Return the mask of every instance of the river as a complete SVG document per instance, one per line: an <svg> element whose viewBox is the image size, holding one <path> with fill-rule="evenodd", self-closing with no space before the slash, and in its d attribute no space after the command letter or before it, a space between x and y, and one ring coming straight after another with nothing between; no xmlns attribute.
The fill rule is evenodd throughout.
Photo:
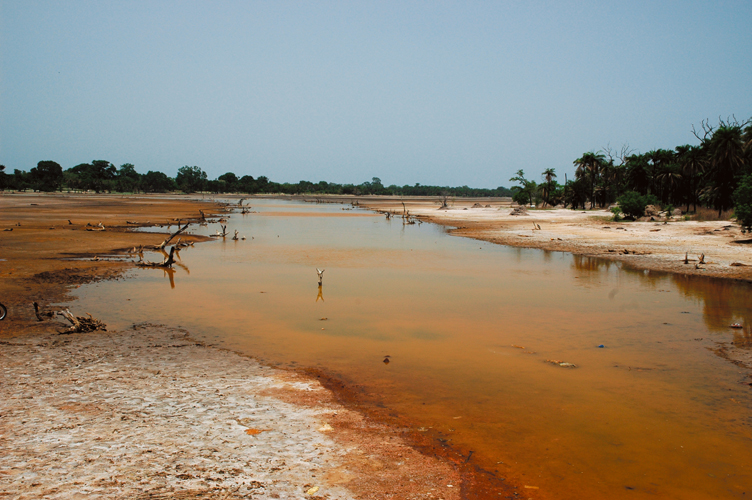
<svg viewBox="0 0 752 500"><path fill-rule="evenodd" d="M159 269L138 269L128 273L129 280L81 286L76 292L82 308L117 329L139 321L178 325L212 344L247 353L271 365L319 369L359 388L365 403L380 406L412 423L420 432L434 433L488 471L526 486L529 498L748 498L752 493L752 389L750 372L715 354L721 342L752 349L752 288L748 284L635 270L619 263L563 253L505 247L448 235L442 227L430 224L403 226L401 221L345 206L259 199L249 215L233 214L227 229L247 238L203 243L180 252L180 264L171 275ZM197 228L196 233L213 234L219 225ZM322 288L318 288L316 268L324 269ZM735 321L746 325L741 331L728 328Z"/></svg>

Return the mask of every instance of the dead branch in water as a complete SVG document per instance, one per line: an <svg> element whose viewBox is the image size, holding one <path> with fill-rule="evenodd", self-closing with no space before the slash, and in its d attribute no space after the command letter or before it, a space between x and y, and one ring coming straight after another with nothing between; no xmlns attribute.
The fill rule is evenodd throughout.
<svg viewBox="0 0 752 500"><path fill-rule="evenodd" d="M175 246L172 246L169 253L166 257L162 263L157 263L145 261L139 262L136 264L140 267L147 267L154 268L152 267L163 268L169 268L175 263L174 256L176 248Z"/></svg>
<svg viewBox="0 0 752 500"><path fill-rule="evenodd" d="M173 233L163 241L160 245L154 246L155 249L163 249L170 243L173 238L188 228L189 224L188 223L181 227L178 223L178 230Z"/></svg>
<svg viewBox="0 0 752 500"><path fill-rule="evenodd" d="M317 267L316 269L318 276L318 284L320 288L322 286L323 278L323 274L325 270L326 269L319 270Z"/></svg>
<svg viewBox="0 0 752 500"><path fill-rule="evenodd" d="M106 331L106 325L98 319L92 317L91 314L87 313L87 317L76 317L67 309L59 313L70 322L72 326L66 330L59 333L63 334L80 333L85 333L98 330Z"/></svg>
<svg viewBox="0 0 752 500"><path fill-rule="evenodd" d="M216 232L215 236L224 238L225 237L228 235L227 230L227 226L223 224L220 224L222 230L221 232L219 231Z"/></svg>

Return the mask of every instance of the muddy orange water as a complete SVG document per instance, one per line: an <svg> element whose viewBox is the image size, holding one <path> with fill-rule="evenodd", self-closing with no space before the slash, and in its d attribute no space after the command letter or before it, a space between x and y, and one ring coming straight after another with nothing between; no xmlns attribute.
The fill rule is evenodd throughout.
<svg viewBox="0 0 752 500"><path fill-rule="evenodd" d="M321 205L265 200L249 215L233 215L227 228L248 239L207 242L181 252L181 264L171 276L155 268L134 271L126 282L107 282L79 288L79 307L115 327L126 327L135 321L178 324L215 344L248 353L272 364L318 368L364 387L366 397L415 422L421 431L438 433L484 468L523 485L520 498L752 498L752 392L750 371L729 362L712 351L722 342L751 348L752 288L745 284L631 270L617 263L558 253L504 247L451 236L441 228L430 224L407 226L364 211L346 210L340 205ZM195 233L212 234L220 227L196 227ZM321 291L317 285L316 268L325 269ZM577 368L560 367L546 360L576 364ZM746 327L740 331L728 327L737 321Z"/></svg>

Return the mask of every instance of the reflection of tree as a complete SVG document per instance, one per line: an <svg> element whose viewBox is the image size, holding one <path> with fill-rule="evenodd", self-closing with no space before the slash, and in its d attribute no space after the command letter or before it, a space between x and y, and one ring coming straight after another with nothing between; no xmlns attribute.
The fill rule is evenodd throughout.
<svg viewBox="0 0 752 500"><path fill-rule="evenodd" d="M735 347L752 349L752 307L750 307L750 299L752 295L752 288L747 284L721 279L690 277L686 275L673 275L673 280L680 293L703 303L703 316L706 326L712 331L729 331L729 325L733 323L741 323L744 328L733 330Z"/></svg>
<svg viewBox="0 0 752 500"><path fill-rule="evenodd" d="M618 263L608 259L573 254L572 266L579 274L578 282L584 285L600 283L602 277L601 273L608 273L614 265L622 272L638 277L641 284L651 289L656 288L659 284L671 280L680 294L703 303L703 320L710 331L734 332L734 345L738 348L752 350L752 285L735 281L644 270L633 267L626 263ZM730 324L740 323L743 328L730 330Z"/></svg>
<svg viewBox="0 0 752 500"><path fill-rule="evenodd" d="M578 281L582 283L598 283L603 278L598 274L610 272L613 267L615 271L640 277L640 282L653 290L661 282L667 279L669 273L657 271L638 269L624 262L619 262L605 258L580 255L573 255L572 267L580 273Z"/></svg>
<svg viewBox="0 0 752 500"><path fill-rule="evenodd" d="M171 268L164 268L163 270L165 274L169 277L170 284L172 289L176 288L175 287L175 285L174 278L175 270Z"/></svg>
<svg viewBox="0 0 752 500"><path fill-rule="evenodd" d="M316 302L318 302L320 298L322 302L324 301L323 294L323 289L321 284L319 284L318 287L318 294L316 300Z"/></svg>

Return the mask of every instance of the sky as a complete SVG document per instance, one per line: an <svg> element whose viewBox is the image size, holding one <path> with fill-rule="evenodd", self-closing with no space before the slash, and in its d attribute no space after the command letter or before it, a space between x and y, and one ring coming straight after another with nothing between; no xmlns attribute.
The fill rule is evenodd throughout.
<svg viewBox="0 0 752 500"><path fill-rule="evenodd" d="M513 185L509 180L519 168L535 181L546 168L555 168L561 182L581 153L627 144L637 152L699 142L691 133L705 119L752 118L752 1L734 1L386 1L80 1L0 0L0 161L8 170L30 170L41 160L54 160L66 168L96 160L133 164L140 173L156 169L173 176L181 166L200 166L212 180L227 171L282 182L314 181L360 183L379 176L383 183L489 187Z"/></svg>

